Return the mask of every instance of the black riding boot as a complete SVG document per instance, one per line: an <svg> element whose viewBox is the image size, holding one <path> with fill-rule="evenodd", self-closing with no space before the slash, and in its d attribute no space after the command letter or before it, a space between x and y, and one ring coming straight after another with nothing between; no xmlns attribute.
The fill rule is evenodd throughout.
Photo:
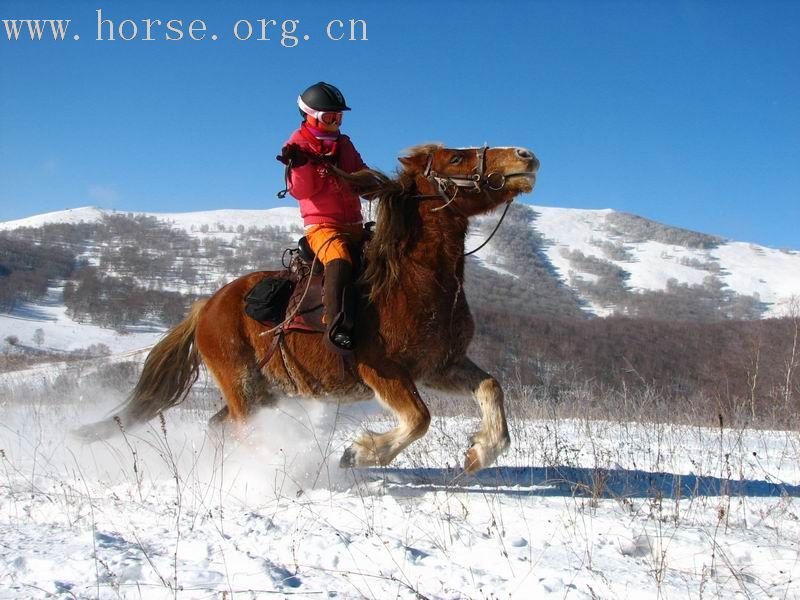
<svg viewBox="0 0 800 600"><path fill-rule="evenodd" d="M328 344L334 351L340 354L348 354L353 351L354 341L352 336L353 320L353 303L351 297L354 291L351 284L352 266L346 259L335 259L324 266L323 300L327 326L325 337Z"/></svg>

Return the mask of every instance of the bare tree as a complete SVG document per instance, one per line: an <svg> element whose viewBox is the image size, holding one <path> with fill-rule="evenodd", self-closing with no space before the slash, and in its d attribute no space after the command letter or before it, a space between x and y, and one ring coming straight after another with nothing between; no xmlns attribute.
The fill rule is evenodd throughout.
<svg viewBox="0 0 800 600"><path fill-rule="evenodd" d="M784 392L784 408L788 408L792 400L795 371L800 363L800 358L798 355L798 339L800 336L800 296L792 295L787 304L786 315L793 331L791 348L785 362L786 369L785 373Z"/></svg>

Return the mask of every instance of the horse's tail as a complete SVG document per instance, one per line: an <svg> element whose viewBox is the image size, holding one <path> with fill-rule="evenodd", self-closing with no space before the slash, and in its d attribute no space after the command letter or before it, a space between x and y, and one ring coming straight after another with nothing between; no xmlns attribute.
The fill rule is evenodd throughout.
<svg viewBox="0 0 800 600"><path fill-rule="evenodd" d="M188 316L179 324L173 328L155 345L146 358L141 376L132 392L123 405L110 417L101 421L81 427L75 433L80 437L87 439L105 439L125 428L148 421L164 411L180 403L186 396L198 377L201 358L195 343L195 332L200 313L207 300L202 300L194 303Z"/></svg>

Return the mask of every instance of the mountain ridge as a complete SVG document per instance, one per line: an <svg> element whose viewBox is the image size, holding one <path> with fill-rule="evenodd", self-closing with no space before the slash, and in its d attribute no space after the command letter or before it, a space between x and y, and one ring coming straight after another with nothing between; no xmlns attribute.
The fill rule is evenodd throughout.
<svg viewBox="0 0 800 600"><path fill-rule="evenodd" d="M632 214L609 209L574 209L515 203L512 213L518 216L501 227L497 238L476 254L474 260L477 265L505 277L520 280L525 269L524 261L537 261L563 286L575 294L584 312L595 315L628 314L636 317L636 310L620 307L623 296L636 299L636 295L707 288L710 293L723 293L752 298L751 304L762 304L762 316L780 316L793 297L800 295L800 252L737 241L664 224ZM238 234L265 226L285 232L285 244L302 234L302 223L296 206L261 209L229 209L165 213L120 211L84 206L0 223L0 232L58 224L99 223L112 216L135 216L155 219L163 225L205 242L209 237L230 241ZM475 218L465 243L468 250L481 244L496 223L497 214ZM527 238L529 247L519 246L519 238ZM371 211L367 203L363 214L369 218ZM508 253L509 245L515 245L514 252Z"/></svg>

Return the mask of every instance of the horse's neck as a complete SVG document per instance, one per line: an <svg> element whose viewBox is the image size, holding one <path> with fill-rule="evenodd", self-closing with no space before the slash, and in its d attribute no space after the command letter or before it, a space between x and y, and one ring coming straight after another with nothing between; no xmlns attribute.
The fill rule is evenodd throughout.
<svg viewBox="0 0 800 600"><path fill-rule="evenodd" d="M464 249L468 223L468 218L455 214L449 207L439 211L432 211L438 204L434 202L421 202L419 208L419 212L421 224L421 234L418 242L411 250L409 256L414 263L427 268L431 273L445 275L437 281L438 287L460 286L463 280Z"/></svg>

